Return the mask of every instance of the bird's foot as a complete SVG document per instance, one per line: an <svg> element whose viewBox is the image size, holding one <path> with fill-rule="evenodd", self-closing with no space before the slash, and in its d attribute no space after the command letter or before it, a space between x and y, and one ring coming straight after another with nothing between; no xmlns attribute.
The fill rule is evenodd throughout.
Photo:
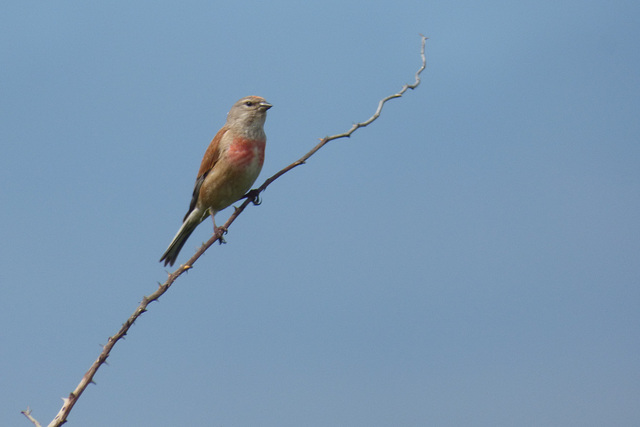
<svg viewBox="0 0 640 427"><path fill-rule="evenodd" d="M218 237L218 241L221 245L226 243L226 239L225 241L224 236L228 232L227 228L223 226L219 226L214 228L214 234Z"/></svg>
<svg viewBox="0 0 640 427"><path fill-rule="evenodd" d="M258 189L252 189L244 196L242 197L248 199L256 206L261 204L262 202L260 198L260 190Z"/></svg>

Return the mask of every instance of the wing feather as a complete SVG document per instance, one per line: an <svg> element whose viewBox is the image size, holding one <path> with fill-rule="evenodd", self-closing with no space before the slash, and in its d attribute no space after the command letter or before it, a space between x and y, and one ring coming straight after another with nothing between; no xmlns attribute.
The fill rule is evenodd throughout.
<svg viewBox="0 0 640 427"><path fill-rule="evenodd" d="M227 128L223 126L214 137L208 147L203 157L195 184L191 202L190 203L189 209L184 218L183 223L191 212L195 209L198 199L201 187L208 173L214 168L220 157L220 142L227 130Z"/></svg>

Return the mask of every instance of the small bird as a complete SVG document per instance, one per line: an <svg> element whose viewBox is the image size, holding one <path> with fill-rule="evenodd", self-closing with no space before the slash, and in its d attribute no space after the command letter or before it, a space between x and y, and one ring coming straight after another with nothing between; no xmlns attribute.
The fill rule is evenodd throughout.
<svg viewBox="0 0 640 427"><path fill-rule="evenodd" d="M248 192L260 173L264 161L266 138L264 127L267 110L273 107L264 98L257 96L249 96L241 99L234 104L228 113L225 125L218 131L205 152L197 177L189 209L179 230L160 260L165 266L174 264L183 246L196 227L210 215L213 219L214 233L218 230L215 221L215 214L242 198Z"/></svg>

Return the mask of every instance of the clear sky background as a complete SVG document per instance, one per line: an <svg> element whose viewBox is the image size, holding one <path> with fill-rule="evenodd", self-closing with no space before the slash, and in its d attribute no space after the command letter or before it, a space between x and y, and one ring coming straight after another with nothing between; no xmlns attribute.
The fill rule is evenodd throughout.
<svg viewBox="0 0 640 427"><path fill-rule="evenodd" d="M323 136L342 132L373 114L379 99L412 82L419 65L420 33L427 35L427 66L420 88L386 105L381 118L349 139L336 141L266 190L261 207L249 207L230 229L226 245L213 247L132 328L72 411L68 426L636 426L640 424L640 8L637 1L399 1L81 2L5 1L0 16L0 239L0 426L30 426L20 412L29 405L41 423L49 423L108 339L167 274L158 261L185 214L202 154L235 100L250 94L261 95L274 105L267 118L267 157L258 183L307 152ZM207 220L188 241L178 261L184 263L212 231ZM218 215L222 224L230 209Z"/></svg>

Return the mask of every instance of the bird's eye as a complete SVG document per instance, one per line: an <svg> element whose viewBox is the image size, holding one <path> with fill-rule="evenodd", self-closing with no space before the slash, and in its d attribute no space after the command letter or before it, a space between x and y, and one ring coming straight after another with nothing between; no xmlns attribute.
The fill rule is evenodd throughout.
<svg viewBox="0 0 640 427"><path fill-rule="evenodd" d="M246 100L245 105L249 107L253 106L253 102L251 101L247 101Z"/></svg>

